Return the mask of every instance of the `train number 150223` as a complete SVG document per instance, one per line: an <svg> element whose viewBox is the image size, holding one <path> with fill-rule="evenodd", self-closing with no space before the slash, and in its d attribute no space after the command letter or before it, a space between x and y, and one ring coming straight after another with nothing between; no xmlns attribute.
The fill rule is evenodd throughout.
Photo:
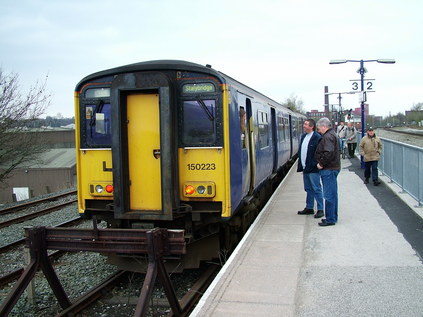
<svg viewBox="0 0 423 317"><path fill-rule="evenodd" d="M215 163L189 163L191 164L187 164L188 171L189 170L215 170L216 168Z"/></svg>

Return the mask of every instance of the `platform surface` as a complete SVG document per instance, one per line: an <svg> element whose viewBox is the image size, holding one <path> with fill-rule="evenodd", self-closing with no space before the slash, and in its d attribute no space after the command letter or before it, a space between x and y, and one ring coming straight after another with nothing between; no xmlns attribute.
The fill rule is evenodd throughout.
<svg viewBox="0 0 423 317"><path fill-rule="evenodd" d="M397 193L390 189L386 180L380 186L364 185L360 162L356 158L342 160L342 168L338 178L339 204L339 218L336 226L326 227L317 226L320 219L296 214L305 207L305 198L301 173L297 173L294 167L264 209L190 316L267 316L308 316L312 317L357 316L423 316L423 272L421 244L423 240L423 222L421 216L399 199Z"/></svg>

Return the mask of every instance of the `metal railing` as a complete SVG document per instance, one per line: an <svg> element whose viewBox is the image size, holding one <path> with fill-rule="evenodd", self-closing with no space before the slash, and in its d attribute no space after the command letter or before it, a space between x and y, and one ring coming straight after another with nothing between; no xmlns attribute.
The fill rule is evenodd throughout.
<svg viewBox="0 0 423 317"><path fill-rule="evenodd" d="M406 192L418 202L419 207L423 207L423 148L383 138L381 138L383 146L382 154L378 166L379 170L393 182L400 186L402 190Z"/></svg>

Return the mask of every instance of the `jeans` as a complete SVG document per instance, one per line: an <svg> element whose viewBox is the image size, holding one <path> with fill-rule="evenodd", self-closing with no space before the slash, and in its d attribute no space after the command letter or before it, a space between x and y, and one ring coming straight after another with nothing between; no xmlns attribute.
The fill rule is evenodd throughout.
<svg viewBox="0 0 423 317"><path fill-rule="evenodd" d="M320 174L323 186L323 195L325 202L325 210L326 222L331 223L336 223L338 219L338 194L337 181L337 177L340 171L341 170L320 170Z"/></svg>
<svg viewBox="0 0 423 317"><path fill-rule="evenodd" d="M365 162L365 169L364 174L365 178L370 178L370 174L371 174L373 182L378 180L378 161L368 161L370 162Z"/></svg>
<svg viewBox="0 0 423 317"><path fill-rule="evenodd" d="M340 148L341 154L345 145L346 139L344 138L339 138Z"/></svg>
<svg viewBox="0 0 423 317"><path fill-rule="evenodd" d="M323 196L321 184L320 179L320 173L319 172L315 173L303 173L304 190L307 192L306 199L306 209L314 209L314 199L317 203L317 210L324 210L323 200Z"/></svg>

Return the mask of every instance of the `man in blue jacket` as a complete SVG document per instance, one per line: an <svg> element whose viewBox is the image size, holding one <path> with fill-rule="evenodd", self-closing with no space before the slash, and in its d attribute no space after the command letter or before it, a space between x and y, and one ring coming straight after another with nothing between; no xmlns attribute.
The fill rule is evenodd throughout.
<svg viewBox="0 0 423 317"><path fill-rule="evenodd" d="M321 135L315 131L315 127L316 123L313 119L309 119L304 122L303 127L304 133L301 138L299 152L299 156L297 172L303 172L304 189L307 193L306 198L306 206L304 210L298 211L298 215L308 215L314 214L314 199L317 203L317 210L318 210L314 216L316 218L320 218L324 216L323 196L319 170L317 167L317 161L315 158L315 152L318 144L321 138Z"/></svg>

